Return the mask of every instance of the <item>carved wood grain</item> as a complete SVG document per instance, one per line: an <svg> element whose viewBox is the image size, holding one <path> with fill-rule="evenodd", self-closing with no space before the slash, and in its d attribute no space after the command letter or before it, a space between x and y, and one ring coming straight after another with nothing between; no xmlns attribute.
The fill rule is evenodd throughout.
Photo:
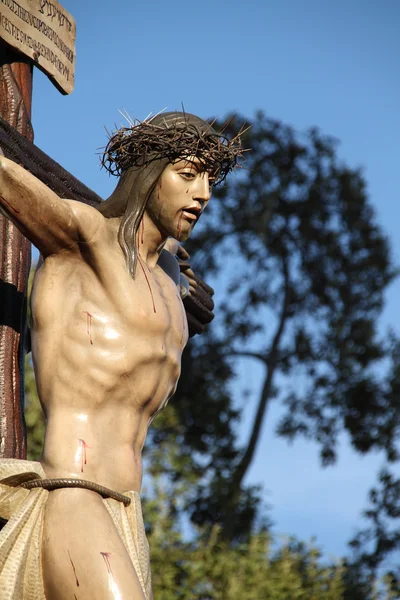
<svg viewBox="0 0 400 600"><path fill-rule="evenodd" d="M24 362L25 358L24 341L27 326L26 303L27 286L31 261L31 244L8 219L0 215L0 377L0 458L26 458L26 441L24 415ZM8 47L4 42L0 41L0 115L29 140L33 142L33 131L31 121L32 83L32 63Z"/></svg>

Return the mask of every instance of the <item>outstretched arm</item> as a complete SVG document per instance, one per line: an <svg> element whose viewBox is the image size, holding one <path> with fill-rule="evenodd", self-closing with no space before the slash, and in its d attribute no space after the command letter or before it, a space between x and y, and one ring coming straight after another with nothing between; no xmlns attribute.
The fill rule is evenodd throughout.
<svg viewBox="0 0 400 600"><path fill-rule="evenodd" d="M0 209L39 250L45 257L63 250L77 248L80 242L87 241L93 237L103 218L101 214L93 208L77 202L62 199L39 180L22 167L7 158L0 156Z"/></svg>

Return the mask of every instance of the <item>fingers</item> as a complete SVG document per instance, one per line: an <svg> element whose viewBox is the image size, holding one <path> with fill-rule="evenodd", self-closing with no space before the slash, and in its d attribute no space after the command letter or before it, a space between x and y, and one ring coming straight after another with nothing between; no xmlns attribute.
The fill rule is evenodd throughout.
<svg viewBox="0 0 400 600"><path fill-rule="evenodd" d="M178 243L178 248L176 253L177 257L183 261L188 261L190 258L190 256L186 250L179 244Z"/></svg>
<svg viewBox="0 0 400 600"><path fill-rule="evenodd" d="M189 337L192 337L197 334L201 334L203 333L205 328L196 317L189 313L187 313L187 317L189 330Z"/></svg>
<svg viewBox="0 0 400 600"><path fill-rule="evenodd" d="M202 289L207 295L212 296L214 295L214 290L200 278L192 271L191 270L191 274L190 278L194 280L196 287L201 287ZM187 275L186 271L184 275Z"/></svg>
<svg viewBox="0 0 400 600"><path fill-rule="evenodd" d="M187 314L189 313L193 316L203 324L206 324L210 322L214 319L214 315L209 307L212 305L205 306L203 297L199 296L197 289L195 294L189 294L183 301ZM208 299L212 304L213 307L214 305L211 299Z"/></svg>

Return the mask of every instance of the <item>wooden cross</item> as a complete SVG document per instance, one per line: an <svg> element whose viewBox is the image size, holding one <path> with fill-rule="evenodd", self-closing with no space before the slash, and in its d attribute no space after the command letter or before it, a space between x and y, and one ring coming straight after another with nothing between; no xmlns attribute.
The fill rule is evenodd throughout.
<svg viewBox="0 0 400 600"><path fill-rule="evenodd" d="M32 66L40 67L50 78L62 93L69 93L73 88L75 25L72 18L55 0L0 0L0 147L6 156L23 166L61 197L78 200L94 206L98 205L102 199L34 145L31 121ZM9 220L0 215L0 445L0 458L26 458L26 444L23 412L24 408L24 365L27 324L26 319L26 295L30 264L30 243ZM183 252L179 262L181 271L189 276L191 283L189 295L183 301L188 321L190 336L204 332L204 326L213 319L213 290L192 272L187 261L188 255ZM20 21L31 25L36 31L24 29ZM49 39L53 40L53 50L49 50ZM70 67L66 66L69 59L73 60Z"/></svg>
<svg viewBox="0 0 400 600"><path fill-rule="evenodd" d="M32 84L33 65L40 68L63 94L71 93L74 83L75 47L76 26L73 17L55 0L0 0L0 116L32 143L33 131L31 120ZM6 217L0 215L0 449L0 458L26 458L26 440L23 414L24 406L24 381L25 337L27 328L26 305L27 286L31 260L31 244Z"/></svg>

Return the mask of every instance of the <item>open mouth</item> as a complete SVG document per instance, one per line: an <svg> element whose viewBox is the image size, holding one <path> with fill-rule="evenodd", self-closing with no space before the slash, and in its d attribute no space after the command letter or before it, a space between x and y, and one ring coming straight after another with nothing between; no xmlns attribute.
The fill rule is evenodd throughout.
<svg viewBox="0 0 400 600"><path fill-rule="evenodd" d="M183 209L183 212L186 217L192 220L196 220L200 217L202 210L198 207L188 207Z"/></svg>

